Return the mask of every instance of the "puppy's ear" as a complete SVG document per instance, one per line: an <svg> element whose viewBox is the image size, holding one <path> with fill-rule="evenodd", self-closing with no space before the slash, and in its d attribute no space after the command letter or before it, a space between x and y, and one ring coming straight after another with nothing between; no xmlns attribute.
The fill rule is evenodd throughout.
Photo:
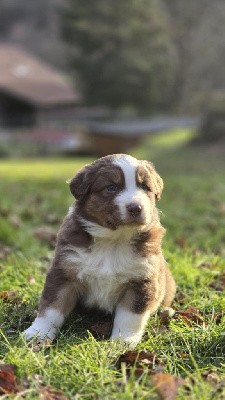
<svg viewBox="0 0 225 400"><path fill-rule="evenodd" d="M73 178L68 182L70 187L70 190L75 199L80 200L84 198L87 194L90 188L91 180L90 182L90 177L91 173L90 170L90 166L86 166L77 173L74 178Z"/></svg>
<svg viewBox="0 0 225 400"><path fill-rule="evenodd" d="M150 188L155 195L156 199L159 200L160 200L163 189L163 181L159 174L156 171L154 166L151 162L145 161L144 162L149 174L149 180Z"/></svg>

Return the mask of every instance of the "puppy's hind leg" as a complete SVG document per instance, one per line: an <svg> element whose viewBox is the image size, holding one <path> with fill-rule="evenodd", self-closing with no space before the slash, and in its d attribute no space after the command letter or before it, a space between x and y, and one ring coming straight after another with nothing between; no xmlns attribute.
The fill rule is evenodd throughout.
<svg viewBox="0 0 225 400"><path fill-rule="evenodd" d="M78 288L75 281L69 281L64 275L62 270L58 269L51 269L48 274L46 280L40 303L38 315L32 324L24 333L26 340L30 340L34 337L41 340L48 339L53 339L56 337L58 329L62 326L65 319L75 306L78 298Z"/></svg>
<svg viewBox="0 0 225 400"><path fill-rule="evenodd" d="M173 317L175 313L175 309L171 308L171 304L173 301L175 296L176 290L176 286L175 281L170 271L165 264L165 295L162 304L161 313L160 311L161 319L163 320L167 323L166 321L170 321L168 320Z"/></svg>
<svg viewBox="0 0 225 400"><path fill-rule="evenodd" d="M165 266L165 295L162 303L162 307L165 308L169 308L174 299L176 292L176 284L174 279L170 271L166 265Z"/></svg>

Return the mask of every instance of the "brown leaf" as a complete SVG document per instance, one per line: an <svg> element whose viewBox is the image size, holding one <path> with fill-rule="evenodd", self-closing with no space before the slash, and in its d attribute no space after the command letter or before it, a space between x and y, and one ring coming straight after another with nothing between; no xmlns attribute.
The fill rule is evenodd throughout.
<svg viewBox="0 0 225 400"><path fill-rule="evenodd" d="M178 377L173 375L160 373L156 373L156 374L152 376L152 381L156 391L159 396L161 400L175 400L176 398L177 390L183 383L184 385L184 379Z"/></svg>
<svg viewBox="0 0 225 400"><path fill-rule="evenodd" d="M4 300L5 301L13 302L17 303L22 301L22 299L17 295L21 292L19 290L15 289L14 290L8 291L7 290L5 291L0 292L0 298Z"/></svg>
<svg viewBox="0 0 225 400"><path fill-rule="evenodd" d="M135 350L128 350L120 356L118 360L117 365L120 370L121 366L121 363L125 363L126 367L126 370L129 376L132 367L135 366L135 375L138 376L142 375L145 369L144 367L147 367L149 371L148 372L150 375L155 373L156 372L163 371L165 368L165 361L158 358L155 353L151 353L147 351L143 350L139 351Z"/></svg>
<svg viewBox="0 0 225 400"><path fill-rule="evenodd" d="M52 247L55 247L56 240L57 236L56 232L50 227L46 226L42 226L37 228L33 231L33 233L34 237L39 240L48 244Z"/></svg>
<svg viewBox="0 0 225 400"><path fill-rule="evenodd" d="M90 328L91 332L101 338L101 339L108 338L110 334L112 326L112 322L110 321L101 321L97 323L92 325Z"/></svg>
<svg viewBox="0 0 225 400"><path fill-rule="evenodd" d="M50 386L45 386L47 387L41 387L39 390L39 400L67 400L67 397L63 395L63 394L61 390L57 390Z"/></svg>
<svg viewBox="0 0 225 400"><path fill-rule="evenodd" d="M9 394L16 393L20 390L18 384L17 386L15 374L17 368L16 365L12 364L0 364L0 395L5 394Z"/></svg>
<svg viewBox="0 0 225 400"><path fill-rule="evenodd" d="M175 316L176 317L180 317L187 325L192 326L193 323L202 325L205 322L201 312L196 308L191 306L186 310L180 310L176 311Z"/></svg>

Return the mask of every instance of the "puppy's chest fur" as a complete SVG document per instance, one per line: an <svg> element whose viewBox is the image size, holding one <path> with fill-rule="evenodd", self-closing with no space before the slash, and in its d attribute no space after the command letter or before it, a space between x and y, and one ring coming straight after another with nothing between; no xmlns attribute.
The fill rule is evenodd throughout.
<svg viewBox="0 0 225 400"><path fill-rule="evenodd" d="M130 281L139 280L148 277L151 271L151 264L150 259L141 257L134 252L131 240L120 237L115 240L97 238L91 246L87 249L68 246L68 252L66 257L75 273L77 278L83 283L87 289L84 297L84 301L87 306L96 306L111 313L127 285Z"/></svg>

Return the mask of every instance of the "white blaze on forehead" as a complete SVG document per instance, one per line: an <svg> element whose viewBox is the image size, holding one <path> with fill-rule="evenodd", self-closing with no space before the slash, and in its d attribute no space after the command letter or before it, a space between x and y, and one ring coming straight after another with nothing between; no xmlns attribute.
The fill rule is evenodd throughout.
<svg viewBox="0 0 225 400"><path fill-rule="evenodd" d="M135 190L133 189L137 188L136 181L136 172L138 164L138 160L132 157L127 155L128 156L122 156L118 158L114 161L114 164L119 166L122 170L124 175L125 181L125 187L128 188L130 189L128 190Z"/></svg>
<svg viewBox="0 0 225 400"><path fill-rule="evenodd" d="M131 203L136 202L141 205L143 215L145 219L145 222L149 222L150 214L150 203L148 197L144 191L137 186L136 177L137 168L139 164L138 160L128 155L123 155L117 158L112 163L120 167L124 175L125 183L125 187L123 191L117 196L116 195L115 201L116 205L118 205L122 219L125 220L127 216L127 205Z"/></svg>

